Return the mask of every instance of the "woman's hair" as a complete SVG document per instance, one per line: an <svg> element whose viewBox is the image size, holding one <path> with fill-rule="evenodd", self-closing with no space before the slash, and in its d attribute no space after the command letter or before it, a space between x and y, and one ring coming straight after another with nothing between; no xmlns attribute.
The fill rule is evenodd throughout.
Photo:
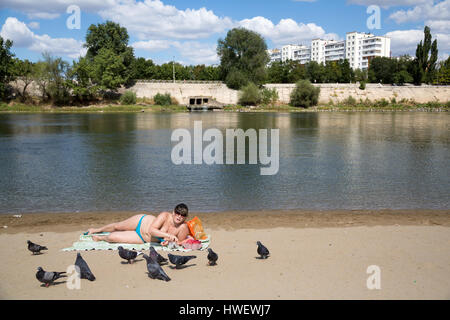
<svg viewBox="0 0 450 320"><path fill-rule="evenodd" d="M175 207L174 212L179 214L183 216L187 216L188 214L188 209L187 205L184 204L184 203L180 203L182 204L179 204Z"/></svg>

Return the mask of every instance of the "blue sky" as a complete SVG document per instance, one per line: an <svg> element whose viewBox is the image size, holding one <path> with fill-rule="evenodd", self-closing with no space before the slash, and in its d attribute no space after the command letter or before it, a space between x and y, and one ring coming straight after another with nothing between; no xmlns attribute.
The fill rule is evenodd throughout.
<svg viewBox="0 0 450 320"><path fill-rule="evenodd" d="M416 45L423 37L423 29L426 24L431 27L433 36L438 39L440 59L447 58L450 51L450 0L277 0L115 0L2 0L0 4L0 36L14 40L13 50L19 58L35 61L40 59L44 50L70 61L85 54L83 46L87 28L91 25L111 20L119 23L127 28L130 36L129 45L134 47L136 56L150 58L158 64L170 61L175 57L176 61L185 64L205 64L209 65L219 63L216 51L217 40L226 36L227 31L235 27L245 27L258 32L265 38L269 48L280 47L285 44L308 44L312 38L337 39L344 39L345 33L351 31L370 32L376 35L385 35L391 37L391 50L393 56L404 54L414 55ZM66 12L68 5L77 5L80 9L80 29L69 29L65 23L72 14ZM370 30L366 22L370 16L366 11L372 4L380 9L380 28Z"/></svg>

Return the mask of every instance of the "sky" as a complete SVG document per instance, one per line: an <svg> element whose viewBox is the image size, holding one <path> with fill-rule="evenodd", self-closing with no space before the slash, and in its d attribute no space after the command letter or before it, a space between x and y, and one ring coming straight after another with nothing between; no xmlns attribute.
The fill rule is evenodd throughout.
<svg viewBox="0 0 450 320"><path fill-rule="evenodd" d="M268 48L278 48L287 44L303 44L309 46L312 38L344 40L346 32L356 31L391 37L391 56L409 54L414 56L417 43L423 39L424 25L430 26L433 39L438 39L439 60L448 58L450 51L450 0L0 0L0 36L14 41L12 50L19 58L34 61L42 60L42 53L46 51L67 61L76 60L87 52L83 46L89 25L113 21L127 28L129 36L129 45L134 48L135 56L151 59L159 65L174 60L185 65L214 65L220 63L216 50L218 40L225 38L228 31L236 27L243 27L257 32L265 38Z"/></svg>

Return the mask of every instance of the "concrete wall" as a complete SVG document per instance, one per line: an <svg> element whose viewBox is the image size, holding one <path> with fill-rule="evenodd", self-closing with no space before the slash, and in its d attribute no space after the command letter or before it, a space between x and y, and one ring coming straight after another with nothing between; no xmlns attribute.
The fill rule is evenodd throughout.
<svg viewBox="0 0 450 320"><path fill-rule="evenodd" d="M383 98L389 100L393 98L400 102L402 99L413 100L420 103L431 102L445 102L450 101L450 86L395 86L375 84L367 84L365 90L359 90L359 84L315 84L321 88L319 103L337 102L342 101L351 96L358 101L368 99L372 101L379 100ZM189 100L189 96L211 96L219 102L227 104L236 104L238 101L238 91L227 88L225 84L221 83L188 83L176 82L178 83L137 82L130 90L135 91L138 97L152 97L158 93L169 93L178 100L180 104L188 104ZM275 88L278 93L280 102L284 103L288 103L290 99L290 95L296 84L267 84L266 88Z"/></svg>
<svg viewBox="0 0 450 320"><path fill-rule="evenodd" d="M395 98L398 103L401 99L413 100L420 103L431 102L446 102L450 101L450 86L413 86L409 85L403 86L395 86L375 84L366 84L366 90L360 90L358 84L314 84L321 88L319 103L339 102L344 100L351 96L358 101L368 99L372 101L383 99L389 100ZM227 88L226 85L220 82L189 82L177 81L176 83L168 82L137 81L135 85L127 89L135 92L138 97L146 97L151 98L158 93L169 93L181 104L189 104L189 96L211 96L219 102L225 104L238 104L238 91ZM290 95L296 84L267 84L266 88L275 88L278 93L280 102L285 103L289 103ZM34 84L29 84L28 93L34 95L41 95L38 87ZM17 87L23 86L20 80L11 84ZM122 89L118 91L123 93L126 89Z"/></svg>

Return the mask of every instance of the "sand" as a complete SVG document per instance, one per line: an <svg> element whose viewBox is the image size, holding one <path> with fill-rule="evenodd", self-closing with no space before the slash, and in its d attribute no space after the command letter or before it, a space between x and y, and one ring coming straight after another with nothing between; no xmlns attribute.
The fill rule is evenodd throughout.
<svg viewBox="0 0 450 320"><path fill-rule="evenodd" d="M0 229L0 249L2 260L0 271L0 299L166 299L170 300L193 299L270 299L450 299L450 212L427 210L391 211L326 211L320 212L291 210L283 211L209 213L198 213L212 239L211 246L219 255L218 266L207 266L207 252L195 251L196 258L185 269L175 270L167 266L162 267L173 280L165 282L148 278L144 259L140 258L132 265L124 264L115 251L92 251L80 252L97 278L93 283L83 279L79 289L69 289L64 280L46 289L35 278L36 268L40 266L49 271L64 271L75 261L76 252L62 252L62 248L69 247L87 227L110 222L110 219L131 216L130 212L113 213L25 214L19 219L6 214L0 217L0 226L9 225ZM366 269L374 264L380 271L380 289L368 289L366 280L374 274ZM26 239L47 246L49 250L40 255L33 256L26 248ZM267 260L256 259L256 243L258 239L269 248L271 255Z"/></svg>

